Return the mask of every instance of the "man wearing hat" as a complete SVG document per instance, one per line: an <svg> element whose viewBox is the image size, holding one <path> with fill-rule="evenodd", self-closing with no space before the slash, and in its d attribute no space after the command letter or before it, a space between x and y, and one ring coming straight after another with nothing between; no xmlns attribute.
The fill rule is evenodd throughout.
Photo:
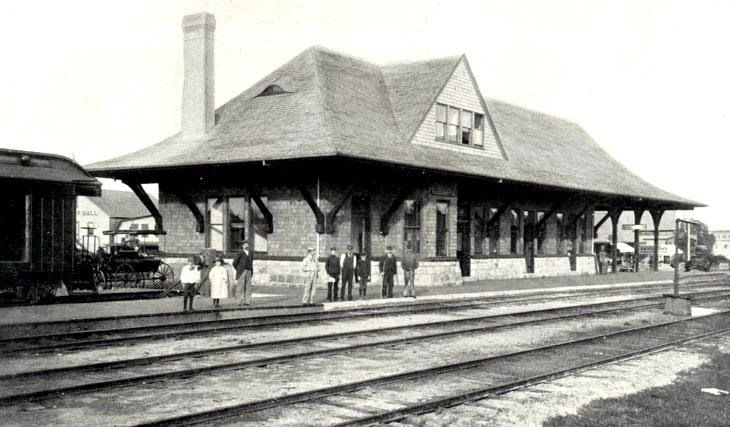
<svg viewBox="0 0 730 427"><path fill-rule="evenodd" d="M380 261L379 264L379 270L382 277L382 298L392 298L393 294L394 276L397 275L397 260L393 252L393 247L389 244L386 248L386 253Z"/></svg>
<svg viewBox="0 0 730 427"><path fill-rule="evenodd" d="M357 260L352 251L354 246L348 244L347 248L347 252L342 254L340 258L341 276L342 277L341 282L342 287L341 290L341 299L343 302L347 291L347 300L352 300L352 290L353 280L357 263Z"/></svg>
<svg viewBox="0 0 730 427"><path fill-rule="evenodd" d="M242 241L242 250L237 255L233 263L233 266L236 270L236 279L241 286L241 299L238 305L250 305L252 300L252 286L253 264L253 255L249 248L249 244L247 240Z"/></svg>
<svg viewBox="0 0 730 427"><path fill-rule="evenodd" d="M325 270L328 276L327 285L328 289L327 294L327 301L337 301L338 297L338 285L341 269L340 262L336 254L336 247L332 246L330 249L330 254L325 265Z"/></svg>
<svg viewBox="0 0 730 427"><path fill-rule="evenodd" d="M313 247L309 247L307 250L307 254L302 261L302 270L305 275L304 290L302 301L303 305L314 305L314 296L316 289L316 285L319 267Z"/></svg>

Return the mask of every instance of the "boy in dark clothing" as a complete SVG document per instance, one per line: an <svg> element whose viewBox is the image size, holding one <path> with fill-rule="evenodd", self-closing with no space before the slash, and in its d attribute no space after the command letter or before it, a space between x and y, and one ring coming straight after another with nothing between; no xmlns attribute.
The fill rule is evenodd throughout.
<svg viewBox="0 0 730 427"><path fill-rule="evenodd" d="M331 251L325 265L325 270L328 276L328 285L327 301L337 301L339 277L340 275L340 262L336 252L336 247L330 247Z"/></svg>
<svg viewBox="0 0 730 427"><path fill-rule="evenodd" d="M365 299L366 295L367 285L371 278L371 263L364 251L357 262L355 274L356 276L356 280L359 284L359 299Z"/></svg>

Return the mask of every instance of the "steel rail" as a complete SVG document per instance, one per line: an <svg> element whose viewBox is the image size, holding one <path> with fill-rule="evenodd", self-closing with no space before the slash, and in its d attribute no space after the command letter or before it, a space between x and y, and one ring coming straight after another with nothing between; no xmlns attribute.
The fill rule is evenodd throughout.
<svg viewBox="0 0 730 427"><path fill-rule="evenodd" d="M701 317L670 321L648 326L644 326L609 332L534 348L430 368L385 376L302 392L240 404L213 409L195 413L155 420L138 424L138 426L157 426L186 425L206 423L228 419L247 413L256 412L292 404L312 401L316 399L353 391L367 387L423 378L449 372L479 367L492 362L506 359L511 357L522 356L593 341L602 340L606 338L653 330L682 323L699 322L717 317L730 315L730 309ZM730 332L730 327L711 332L717 334ZM686 341L692 338L705 337L706 333L676 341ZM671 342L650 347L652 348L670 345ZM635 351L631 353L639 354L641 352Z"/></svg>
<svg viewBox="0 0 730 427"><path fill-rule="evenodd" d="M132 341L140 341L189 335L224 332L244 328L250 328L285 325L307 320L323 321L350 318L360 318L381 315L396 315L406 313L419 313L433 311L455 310L467 307L501 304L506 302L513 303L547 301L564 298L564 296L543 295L542 298L523 299L497 298L478 298L455 301L451 300L416 304L380 307L363 307L350 310L337 310L329 312L291 313L244 318L222 319L163 325L162 327L195 327L195 329L172 331L160 331L160 325L150 325L131 327L90 330L53 334L37 335L0 339L0 346L5 345L5 349L0 349L0 355L16 354L26 352L52 351L92 345L96 347ZM99 339L82 340L47 344L12 347L8 344L27 342L36 342L44 340L66 339L78 336L85 337L105 334L110 335L150 331L155 333ZM614 292L605 293L595 292L600 296L625 293L624 289ZM648 291L641 290L633 293L643 294L653 292L653 289ZM712 286L706 283L695 287ZM199 328L212 324L217 326Z"/></svg>
<svg viewBox="0 0 730 427"><path fill-rule="evenodd" d="M704 333L641 349L626 352L616 356L609 357L568 368L556 370L548 373L525 378L456 395L429 401L399 409L333 425L337 427L346 426L367 426L398 421L410 415L427 413L442 408L485 399L493 396L507 393L517 389L565 377L589 370L615 363L632 359L644 355L669 350L688 343L730 333L730 327L720 330Z"/></svg>
<svg viewBox="0 0 730 427"><path fill-rule="evenodd" d="M387 346L490 331L597 315L657 306L663 303L650 303L609 308L601 310L567 314L545 318L476 327L407 337L297 353L223 364L108 380L5 396L0 396L0 405L13 402L52 398L59 395L89 391L144 382L150 382L228 369L238 369L269 364L286 362L303 358L329 355L367 348ZM317 340L360 336L368 334L401 330L427 329L436 326L446 326L497 319L530 316L561 311L585 310L595 307L623 304L644 300L659 299L655 298L629 299L620 301L561 307L523 312L458 319L359 331L320 335L308 337L231 346L223 348L140 358L123 361L105 362L75 367L68 367L0 376L0 380L37 377L53 374L61 374L124 368L158 362L203 356L235 350L254 349L312 342ZM712 299L718 296L713 296L702 299ZM730 296L729 293L719 296Z"/></svg>

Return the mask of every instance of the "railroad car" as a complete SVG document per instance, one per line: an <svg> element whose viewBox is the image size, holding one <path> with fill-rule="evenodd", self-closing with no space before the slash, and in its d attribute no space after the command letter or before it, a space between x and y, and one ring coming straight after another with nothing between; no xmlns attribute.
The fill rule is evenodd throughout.
<svg viewBox="0 0 730 427"><path fill-rule="evenodd" d="M73 282L76 287L84 287L85 280L78 281L79 272L74 269L77 262L76 227L76 195L97 196L101 195L101 183L85 171L80 165L68 158L50 154L4 149L0 148L0 186L3 190L6 201L0 209L0 297L6 300L28 300L35 301L53 296L62 283L71 291Z"/></svg>

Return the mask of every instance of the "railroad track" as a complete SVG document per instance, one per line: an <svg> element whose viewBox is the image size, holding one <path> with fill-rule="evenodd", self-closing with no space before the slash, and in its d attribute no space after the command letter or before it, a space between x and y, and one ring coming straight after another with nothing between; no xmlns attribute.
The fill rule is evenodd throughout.
<svg viewBox="0 0 730 427"><path fill-rule="evenodd" d="M592 368L679 346L690 342L730 333L730 310L706 316L666 322L661 324L620 330L508 353L358 381L265 399L179 416L161 418L136 425L151 426L240 423L268 420L268 415L286 418L286 413L291 413L309 425L374 425L400 420L408 415L422 413L507 392L520 387L572 374Z"/></svg>
<svg viewBox="0 0 730 427"><path fill-rule="evenodd" d="M184 378L224 370L241 369L280 363L297 362L305 358L317 358L374 348L437 340L462 335L487 333L506 328L511 328L585 317L605 316L617 313L654 307L662 305L654 297L599 303L578 305L497 315L491 315L342 333L318 335L301 338L263 342L190 352L52 369L29 371L0 377L0 381L4 386L0 392L0 405L57 397L73 393L82 393L137 384L146 384L177 378ZM696 300L730 297L730 292L704 292ZM191 368L187 366L192 359L200 366ZM246 357L251 352L265 357ZM49 388L48 384L61 384ZM176 365L169 363L183 360Z"/></svg>
<svg viewBox="0 0 730 427"><path fill-rule="evenodd" d="M302 322L341 320L382 316L460 310L470 307L485 307L509 303L514 304L545 302L580 297L608 297L627 293L626 288L608 291L570 292L551 295L537 294L525 296L502 298L496 297L422 302L406 305L359 308L321 312L300 312L240 318L230 318L169 324L97 329L38 335L26 335L0 339L0 356L7 356L24 352L31 353L68 350L91 347L96 348L120 344L198 335L239 331L243 328L251 329L265 327L290 325ZM634 295L653 294L658 290L667 290L667 285L658 285L654 287L630 291ZM720 291L727 288L720 285L697 284L684 288L688 289L712 287Z"/></svg>

